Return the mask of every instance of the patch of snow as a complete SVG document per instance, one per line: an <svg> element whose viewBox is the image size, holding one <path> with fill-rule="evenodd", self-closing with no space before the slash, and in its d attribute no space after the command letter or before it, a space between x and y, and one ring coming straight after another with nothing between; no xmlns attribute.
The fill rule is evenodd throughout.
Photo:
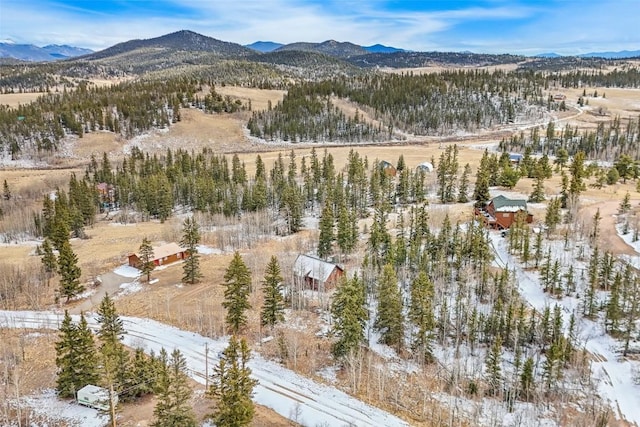
<svg viewBox="0 0 640 427"><path fill-rule="evenodd" d="M141 271L135 268L128 265L129 264L124 264L114 270L113 273L114 273L121 276L129 278L135 278L141 275Z"/></svg>
<svg viewBox="0 0 640 427"><path fill-rule="evenodd" d="M98 410L83 406L73 401L58 399L55 390L47 389L38 394L22 397L19 401L13 400L8 401L9 405L16 407L19 403L24 415L26 406L34 412L30 417L29 427L46 427L60 425L67 425L77 427L102 427L108 424L108 416L100 414Z"/></svg>
<svg viewBox="0 0 640 427"><path fill-rule="evenodd" d="M337 381L337 374L340 369L340 367L336 365L331 366L327 366L317 371L316 374L331 384L335 384Z"/></svg>
<svg viewBox="0 0 640 427"><path fill-rule="evenodd" d="M135 293L141 291L143 288L141 284L137 281L133 281L135 282L127 283L122 283L119 287L120 291L119 294L120 296Z"/></svg>
<svg viewBox="0 0 640 427"><path fill-rule="evenodd" d="M214 254L218 255L223 253L220 249L216 248L212 248L208 246L204 245L197 245L197 250L199 254L208 255Z"/></svg>

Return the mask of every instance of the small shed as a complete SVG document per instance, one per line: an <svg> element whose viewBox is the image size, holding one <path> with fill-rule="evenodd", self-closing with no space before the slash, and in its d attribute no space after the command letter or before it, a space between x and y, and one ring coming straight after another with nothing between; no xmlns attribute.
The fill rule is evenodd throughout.
<svg viewBox="0 0 640 427"><path fill-rule="evenodd" d="M159 266L172 263L187 258L189 255L188 251L175 243L169 243L164 245L153 248L153 258L152 260L155 266ZM128 258L128 262L131 267L141 268L142 264L139 252L137 252L129 255Z"/></svg>
<svg viewBox="0 0 640 427"><path fill-rule="evenodd" d="M523 155L519 153L509 153L509 160L511 164L515 165L519 165L521 162L523 158Z"/></svg>
<svg viewBox="0 0 640 427"><path fill-rule="evenodd" d="M432 173L434 168L432 163L428 162L422 162L424 163L420 163L416 168L418 171L422 171L426 173Z"/></svg>
<svg viewBox="0 0 640 427"><path fill-rule="evenodd" d="M82 405L96 409L106 411L110 409L109 398L109 391L104 388L89 384L79 390L76 395L77 402ZM114 392L113 396L114 406L118 401L118 396Z"/></svg>
<svg viewBox="0 0 640 427"><path fill-rule="evenodd" d="M343 268L335 264L308 255L300 254L297 258L294 264L294 275L297 280L302 280L307 288L316 290L333 288L339 280L344 274Z"/></svg>
<svg viewBox="0 0 640 427"><path fill-rule="evenodd" d="M394 177L396 176L397 172L396 168L390 162L383 160L379 162L379 167L383 170L385 174L389 176Z"/></svg>

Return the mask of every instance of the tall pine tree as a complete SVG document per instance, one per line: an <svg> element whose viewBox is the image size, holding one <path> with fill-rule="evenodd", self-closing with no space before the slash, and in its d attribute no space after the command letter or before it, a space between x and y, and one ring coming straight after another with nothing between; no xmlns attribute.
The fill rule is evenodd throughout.
<svg viewBox="0 0 640 427"><path fill-rule="evenodd" d="M183 224L183 235L180 243L183 248L185 248L188 255L183 264L183 273L182 282L188 284L195 284L202 276L200 269L200 263L197 246L200 242L201 235L200 237L199 227L194 217L186 219Z"/></svg>
<svg viewBox="0 0 640 427"><path fill-rule="evenodd" d="M334 322L332 332L337 338L332 347L332 352L335 358L339 359L357 351L361 343L365 341L364 329L368 316L368 311L366 308L364 282L355 276L351 279L343 279L337 288L331 307L331 313Z"/></svg>
<svg viewBox="0 0 640 427"><path fill-rule="evenodd" d="M251 307L248 298L250 292L251 282L251 273L241 257L239 252L236 251L233 258L224 275L225 287L223 306L227 311L226 321L233 334L237 333L246 325L247 321L246 311Z"/></svg>
<svg viewBox="0 0 640 427"><path fill-rule="evenodd" d="M144 237L141 244L139 248L139 252L141 265L141 270L142 274L146 276L147 283L149 282L151 277L151 273L155 268L155 264L153 260L154 256L154 251L148 238Z"/></svg>
<svg viewBox="0 0 640 427"><path fill-rule="evenodd" d="M179 350L175 348L169 359L166 352L163 347L159 355L160 366L156 388L157 402L154 411L155 420L151 425L154 427L196 427L198 424L189 402L192 395L192 391L188 382L188 377L186 373L187 367L185 358Z"/></svg>
<svg viewBox="0 0 640 427"><path fill-rule="evenodd" d="M270 261L266 268L263 286L264 301L261 313L261 325L271 327L278 323L284 321L284 304L282 292L282 283L283 279L278 261L276 257L272 256Z"/></svg>
<svg viewBox="0 0 640 427"><path fill-rule="evenodd" d="M229 427L241 427L251 424L254 414L254 405L252 400L253 390L258 381L251 378L251 369L247 366L250 358L250 350L244 338L238 340L234 335L230 339L228 347L224 350L219 363L214 369L213 382L209 390L209 395L216 403L215 410L210 416L215 425Z"/></svg>
<svg viewBox="0 0 640 427"><path fill-rule="evenodd" d="M99 379L97 357L92 333L88 326L85 318L82 314L78 325L74 324L68 312L65 310L65 316L61 324L59 339L55 346L56 352L57 380L56 389L60 397L75 397L75 393L83 387L89 384L96 384Z"/></svg>
<svg viewBox="0 0 640 427"><path fill-rule="evenodd" d="M381 342L400 350L403 346L404 334L404 330L402 308L402 300L396 275L392 265L388 264L384 266L378 285L378 312L373 327L381 333Z"/></svg>
<svg viewBox="0 0 640 427"><path fill-rule="evenodd" d="M81 293L86 289L80 282L81 270L78 264L78 259L75 253L74 253L68 240L66 240L61 246L58 259L58 272L60 276L60 283L59 294L61 297L65 297L67 302L72 298Z"/></svg>

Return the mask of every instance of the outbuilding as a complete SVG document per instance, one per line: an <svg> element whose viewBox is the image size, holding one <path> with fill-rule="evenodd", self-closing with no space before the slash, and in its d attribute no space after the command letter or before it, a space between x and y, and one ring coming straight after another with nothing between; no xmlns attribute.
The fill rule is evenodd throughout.
<svg viewBox="0 0 640 427"><path fill-rule="evenodd" d="M422 162L424 163L420 163L416 168L418 171L422 171L426 173L432 173L434 168L432 163L428 162Z"/></svg>
<svg viewBox="0 0 640 427"><path fill-rule="evenodd" d="M93 385L86 385L77 392L76 397L79 404L96 409L106 411L110 409L109 400L109 392L107 389ZM113 397L114 405L116 405L118 401L118 396L114 392Z"/></svg>
<svg viewBox="0 0 640 427"><path fill-rule="evenodd" d="M166 264L168 264L182 260L189 256L188 251L175 243L171 243L153 248L153 258L152 260L155 266L160 266ZM139 252L137 252L129 255L128 258L128 262L131 267L141 268L142 264Z"/></svg>

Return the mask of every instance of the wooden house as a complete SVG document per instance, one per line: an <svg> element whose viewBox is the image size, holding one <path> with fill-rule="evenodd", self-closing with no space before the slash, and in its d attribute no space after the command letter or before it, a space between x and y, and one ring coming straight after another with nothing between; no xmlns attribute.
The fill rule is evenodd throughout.
<svg viewBox="0 0 640 427"><path fill-rule="evenodd" d="M517 214L525 215L525 222L530 224L533 220L533 215L527 212L527 203L525 199L510 199L502 195L493 198L484 208L476 208L475 212L477 217L487 226L494 229L508 229L516 219Z"/></svg>
<svg viewBox="0 0 640 427"><path fill-rule="evenodd" d="M389 176L394 177L396 176L397 172L396 168L389 162L384 160L383 160L379 162L379 167L383 170L385 174Z"/></svg>
<svg viewBox="0 0 640 427"><path fill-rule="evenodd" d="M304 287L315 290L326 290L334 287L338 281L344 274L344 269L337 265L311 256L300 254L297 258L294 264L294 277L304 283Z"/></svg>
<svg viewBox="0 0 640 427"><path fill-rule="evenodd" d="M189 255L188 251L175 243L171 243L153 248L153 263L157 266L168 264L182 260L188 257ZM133 253L128 256L128 264L133 267L137 268L141 268L142 264L139 253Z"/></svg>

